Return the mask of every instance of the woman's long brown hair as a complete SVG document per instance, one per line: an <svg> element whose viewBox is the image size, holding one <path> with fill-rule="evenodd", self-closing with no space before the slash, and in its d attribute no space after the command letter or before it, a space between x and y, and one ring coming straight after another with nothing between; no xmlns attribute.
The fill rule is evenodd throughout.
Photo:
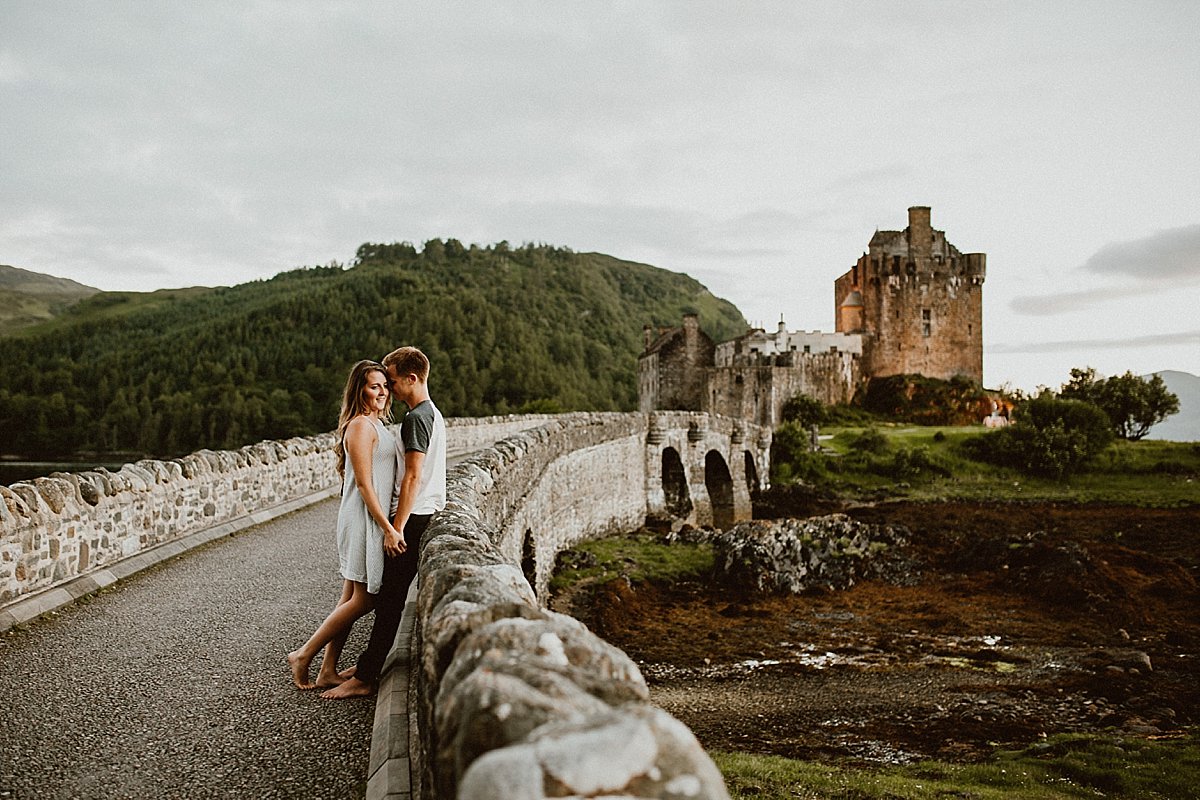
<svg viewBox="0 0 1200 800"><path fill-rule="evenodd" d="M334 449L337 460L337 470L340 476L344 477L346 454L344 442L344 435L351 420L355 417L370 412L363 394L371 372L379 372L384 375L385 383L388 379L386 370L382 364L371 360L361 360L352 367L344 389L337 430L337 442ZM389 385L388 400L380 419L385 422L390 421L390 416L392 399Z"/></svg>

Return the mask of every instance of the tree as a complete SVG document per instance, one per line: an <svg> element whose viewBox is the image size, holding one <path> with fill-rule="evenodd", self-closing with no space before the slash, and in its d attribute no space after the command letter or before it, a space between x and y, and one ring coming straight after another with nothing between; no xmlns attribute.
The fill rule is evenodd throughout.
<svg viewBox="0 0 1200 800"><path fill-rule="evenodd" d="M1159 374L1146 379L1136 376L1128 370L1124 375L1100 379L1092 367L1083 369L1071 369L1071 380L1062 386L1060 397L1088 402L1102 409L1108 417L1117 436L1134 441L1142 439L1154 425L1180 410L1178 397L1169 391Z"/></svg>

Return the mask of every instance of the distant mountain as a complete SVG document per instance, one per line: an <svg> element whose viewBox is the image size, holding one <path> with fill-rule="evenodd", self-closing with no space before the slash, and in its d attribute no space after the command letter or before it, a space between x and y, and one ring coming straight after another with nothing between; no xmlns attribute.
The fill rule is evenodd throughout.
<svg viewBox="0 0 1200 800"><path fill-rule="evenodd" d="M82 299L97 294L100 290L71 280L38 273L6 265L0 265L0 334L15 330L52 318Z"/></svg>
<svg viewBox="0 0 1200 800"><path fill-rule="evenodd" d="M307 434L334 429L346 372L359 358L379 359L399 344L415 344L427 352L433 364L432 393L443 413L455 416L582 410L631 410L637 407L637 358L643 347L643 325L674 326L685 312L696 312L705 331L720 341L747 330L741 312L687 275L602 255L542 245L480 247L433 239L420 251L409 243L362 245L351 269L335 265L289 271L268 280L228 287L93 294L54 318L0 337L0 454L40 458L86 452L130 451L168 457L204 448L231 448L265 439Z"/></svg>
<svg viewBox="0 0 1200 800"><path fill-rule="evenodd" d="M1146 439L1152 439L1191 442L1200 442L1200 377L1189 373L1178 371L1163 371L1158 373L1169 390L1179 398L1180 411L1152 428Z"/></svg>

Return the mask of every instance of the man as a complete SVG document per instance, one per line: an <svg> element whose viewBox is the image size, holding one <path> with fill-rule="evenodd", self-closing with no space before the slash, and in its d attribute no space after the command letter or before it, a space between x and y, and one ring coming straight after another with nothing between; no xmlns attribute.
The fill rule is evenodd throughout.
<svg viewBox="0 0 1200 800"><path fill-rule="evenodd" d="M383 664L394 642L409 587L416 575L421 539L432 515L444 507L446 500L446 429L444 419L430 398L428 388L429 362L427 357L416 347L400 347L383 359L394 399L407 405L408 411L402 423L398 446L400 453L392 512L395 535L387 534L384 541L385 563L380 590L375 603L375 618L368 645L344 682L324 692L321 697L336 699L371 695L375 691Z"/></svg>

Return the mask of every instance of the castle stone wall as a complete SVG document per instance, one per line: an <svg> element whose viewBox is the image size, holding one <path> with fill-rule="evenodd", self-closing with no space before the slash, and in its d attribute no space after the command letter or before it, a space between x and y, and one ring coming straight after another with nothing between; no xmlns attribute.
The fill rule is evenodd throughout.
<svg viewBox="0 0 1200 800"><path fill-rule="evenodd" d="M798 394L814 397L827 404L849 403L860 380L860 358L852 352L825 352L817 354L792 353L763 359L764 364L757 366L735 366L711 368L705 371L708 393L702 410L729 417L751 420L763 425L776 426L782 421L782 408L787 401Z"/></svg>
<svg viewBox="0 0 1200 800"><path fill-rule="evenodd" d="M679 409L700 410L704 393L703 369L713 363L715 345L709 336L700 329L697 315L685 314L681 328L667 331L648 346L646 351L639 359L639 410L647 412L659 409Z"/></svg>

